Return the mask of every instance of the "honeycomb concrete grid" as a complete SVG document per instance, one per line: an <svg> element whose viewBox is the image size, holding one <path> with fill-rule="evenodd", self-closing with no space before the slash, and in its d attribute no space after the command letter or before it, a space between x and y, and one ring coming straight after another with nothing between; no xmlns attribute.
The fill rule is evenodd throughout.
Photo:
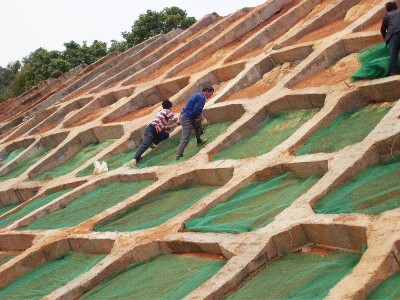
<svg viewBox="0 0 400 300"><path fill-rule="evenodd" d="M186 30L174 30L164 35L158 35L120 54L112 54L89 66L80 66L59 78L43 82L19 97L0 104L0 157L22 147L26 150L0 167L0 176L4 175L20 162L46 148L51 149L46 155L17 177L0 182L0 206L16 203L22 203L0 217L8 216L44 195L65 189L70 191L0 230L0 253L17 253L15 257L0 267L0 289L34 267L57 258L69 251L109 254L101 263L45 297L49 299L76 299L129 263L147 260L160 252L198 252L223 255L227 260L226 265L215 275L188 295L187 299L220 299L243 282L249 274L283 254L311 246L360 252L366 247L361 259L354 269L330 290L326 299L364 299L381 283L399 269L400 225L400 208L374 215L360 214L316 214L312 208L319 199L367 167L386 160L400 151L400 76L365 81L353 82L348 79L358 66L355 52L382 41L379 30L384 11L382 2L377 0L272 0L254 8L244 8L223 18L212 12ZM217 93L206 103L205 113L210 123L221 121L233 122L230 127L191 158L171 165L134 169L126 166L98 175L76 177L77 173L95 162L128 150L140 144L144 127L159 109L159 101L170 97L177 114L188 98L206 82L212 83ZM309 190L298 198L269 224L257 230L240 234L191 232L184 229L184 222L222 202L249 183L264 180L288 170L305 177L316 172L323 177ZM94 226L158 194L169 187L180 187L192 183L215 186L215 190L183 212L156 227L130 232L94 232ZM336 152L295 156L294 151L314 133L334 120L339 114L367 104L389 102L392 108L364 140ZM155 180L152 184L114 206L76 226L49 230L18 230L40 218L67 206L79 196L108 183L147 180ZM319 112L274 149L259 157L211 161L212 156L253 133L269 114L286 110L320 108ZM101 142L114 138L114 143L67 175L41 181L30 179L72 158L75 153L94 142ZM172 135L179 135L181 130L175 130Z"/></svg>

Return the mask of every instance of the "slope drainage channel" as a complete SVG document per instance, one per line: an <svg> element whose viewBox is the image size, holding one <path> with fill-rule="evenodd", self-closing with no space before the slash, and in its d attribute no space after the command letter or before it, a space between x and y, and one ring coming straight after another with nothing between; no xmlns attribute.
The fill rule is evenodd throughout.
<svg viewBox="0 0 400 300"><path fill-rule="evenodd" d="M310 176L301 176L293 172L287 172L271 178L265 181L254 182L242 188L224 202L218 204L200 216L192 219L185 223L186 230L205 232L216 232L241 233L251 231L263 227L272 222L275 216L291 205L293 201L304 193L316 183L320 179L320 174L314 174Z"/></svg>
<svg viewBox="0 0 400 300"><path fill-rule="evenodd" d="M142 180L144 181L102 183L101 187L93 190L76 198L64 208L51 213L37 220L26 227L21 230L52 229L66 227L71 227L79 224L113 206L128 198L154 182L154 180Z"/></svg>
<svg viewBox="0 0 400 300"><path fill-rule="evenodd" d="M21 205L21 208L12 212L3 217L0 217L0 228L4 228L34 211L46 205L55 199L62 196L66 193L71 191L73 189L66 189L51 193L28 203L27 205ZM17 203L11 207L14 208L22 203Z"/></svg>
<svg viewBox="0 0 400 300"><path fill-rule="evenodd" d="M142 159L138 164L139 168L154 166L159 165L165 165L172 164L176 162L175 158L178 147L180 142L181 134L179 133L159 144L156 148L144 155ZM204 133L201 137L208 139L207 143L211 142L215 139L221 134L225 132L232 123L233 122L223 122L219 123L213 123L208 126L204 127ZM184 155L181 160L185 160L192 157L200 151L204 146L197 146L196 140L193 133L193 135L188 145L185 149Z"/></svg>
<svg viewBox="0 0 400 300"><path fill-rule="evenodd" d="M293 133L316 114L320 110L316 108L314 109L290 110L272 114L272 116L268 116L259 126L258 131L254 134L246 137L230 147L223 150L216 155L212 160L229 159L240 159L258 156L268 152L290 137Z"/></svg>
<svg viewBox="0 0 400 300"><path fill-rule="evenodd" d="M398 154L386 162L376 164L365 169L351 179L346 183L327 194L314 205L314 211L318 213L328 213L332 214L339 213L355 213L378 214L382 212L398 208L400 205L400 154Z"/></svg>
<svg viewBox="0 0 400 300"><path fill-rule="evenodd" d="M94 143L82 149L78 152L72 157L68 160L53 168L40 174L32 179L36 181L50 179L65 175L69 173L80 166L99 153L109 146L114 142L114 139L109 139L101 143Z"/></svg>
<svg viewBox="0 0 400 300"><path fill-rule="evenodd" d="M381 104L370 104L360 109L349 112L345 112L339 115L332 123L316 132L306 143L295 152L298 155L326 152L329 153L335 152L342 149L346 146L360 142L370 133L392 107L392 104L388 103L383 103Z"/></svg>
<svg viewBox="0 0 400 300"><path fill-rule="evenodd" d="M57 289L63 286L70 281L89 270L95 265L103 259L106 255L96 255L70 251L66 253L62 256L43 265L35 267L20 277L19 277L10 283L0 291L0 298L9 299L40 299Z"/></svg>
<svg viewBox="0 0 400 300"><path fill-rule="evenodd" d="M158 195L149 199L130 208L118 215L95 227L95 231L132 231L154 227L159 225L182 212L213 191L217 187L211 186L190 184L177 189L168 188Z"/></svg>
<svg viewBox="0 0 400 300"><path fill-rule="evenodd" d="M152 299L182 299L195 289L213 276L225 265L225 261L214 255L197 256L189 254L163 254L153 258L149 261L130 264L114 275L108 278L100 284L84 295L81 299L124 299L131 298Z"/></svg>
<svg viewBox="0 0 400 300"><path fill-rule="evenodd" d="M348 252L342 251L332 251L316 248L311 248L308 253L299 252L289 254L253 273L249 278L238 290L231 293L226 299L290 299L294 298L301 299L323 299L328 293L330 289L344 277L349 274L361 258L361 253Z"/></svg>

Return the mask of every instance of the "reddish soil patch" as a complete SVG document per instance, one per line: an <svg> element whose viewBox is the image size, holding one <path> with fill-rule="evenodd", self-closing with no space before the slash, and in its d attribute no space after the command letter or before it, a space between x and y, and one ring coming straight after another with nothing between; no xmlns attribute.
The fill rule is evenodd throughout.
<svg viewBox="0 0 400 300"><path fill-rule="evenodd" d="M156 107L160 106L160 104L158 104L151 106L136 110L133 111L120 117L113 120L107 122L107 123L114 122L120 122L131 121L147 115L157 108Z"/></svg>
<svg viewBox="0 0 400 300"><path fill-rule="evenodd" d="M312 32L304 36L295 42L294 44L298 44L301 43L314 41L322 39L333 34L342 30L349 25L349 22L344 21L344 19L340 19L330 24Z"/></svg>
<svg viewBox="0 0 400 300"><path fill-rule="evenodd" d="M56 123L52 123L46 126L40 130L34 133L37 134L41 134L46 132L56 127L58 127L56 126L60 123L54 122Z"/></svg>
<svg viewBox="0 0 400 300"><path fill-rule="evenodd" d="M81 125L85 124L96 119L106 111L106 110L110 108L107 106L93 111L92 113L82 118L66 127L67 128L75 127Z"/></svg>
<svg viewBox="0 0 400 300"><path fill-rule="evenodd" d="M329 68L322 71L314 74L306 78L301 82L295 85L292 89L300 89L308 87L312 87L328 85L334 85L345 81L349 79L352 74L360 67L360 64L355 53L350 55L345 57Z"/></svg>
<svg viewBox="0 0 400 300"><path fill-rule="evenodd" d="M287 74L294 68L297 63L291 63L289 62L282 65L277 66L269 72L265 73L261 79L255 83L234 93L227 98L222 101L227 101L245 98L251 99L256 97L266 92L276 85L277 81Z"/></svg>
<svg viewBox="0 0 400 300"><path fill-rule="evenodd" d="M377 22L372 25L368 27L361 31L365 32L372 31L376 31L380 30L381 26L381 23L383 22L379 21Z"/></svg>

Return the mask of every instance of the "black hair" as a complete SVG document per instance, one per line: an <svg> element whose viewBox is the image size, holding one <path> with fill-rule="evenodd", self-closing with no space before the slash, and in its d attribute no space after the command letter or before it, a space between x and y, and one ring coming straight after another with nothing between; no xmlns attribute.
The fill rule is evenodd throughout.
<svg viewBox="0 0 400 300"><path fill-rule="evenodd" d="M396 2L387 2L386 4L386 8L387 12L389 12L393 10L396 10L397 9L397 5Z"/></svg>
<svg viewBox="0 0 400 300"><path fill-rule="evenodd" d="M211 84L204 84L202 88L202 91L214 92L214 89Z"/></svg>
<svg viewBox="0 0 400 300"><path fill-rule="evenodd" d="M162 105L163 109L170 109L172 106L172 102L169 100L167 99L162 101Z"/></svg>

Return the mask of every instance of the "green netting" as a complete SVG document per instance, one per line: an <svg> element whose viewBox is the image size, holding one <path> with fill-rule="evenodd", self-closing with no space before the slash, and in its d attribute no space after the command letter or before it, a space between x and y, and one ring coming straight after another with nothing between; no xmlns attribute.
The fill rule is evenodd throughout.
<svg viewBox="0 0 400 300"><path fill-rule="evenodd" d="M51 148L47 148L38 152L30 157L29 158L17 163L15 167L5 175L0 177L0 182L4 181L9 179L18 177L19 175L23 173L30 167L38 161L51 150Z"/></svg>
<svg viewBox="0 0 400 300"><path fill-rule="evenodd" d="M346 146L360 142L372 131L390 109L391 105L387 103L384 103L380 105L369 105L353 112L341 113L337 119L327 126L316 132L307 142L307 143L296 151L296 155L326 152L330 153L338 151Z"/></svg>
<svg viewBox="0 0 400 300"><path fill-rule="evenodd" d="M271 118L266 119L255 134L241 140L232 146L222 151L215 156L212 160L227 159L238 159L258 156L267 153L291 136L298 128L310 119L320 110L318 109L311 109L307 110L296 110L286 111L278 114L274 114Z"/></svg>
<svg viewBox="0 0 400 300"><path fill-rule="evenodd" d="M227 297L227 299L297 299L301 300L306 299L323 299L332 287L351 271L358 262L361 257L361 253L339 252L332 252L326 255L321 255L310 253L301 253L289 254L267 266L257 275L248 281L238 290Z"/></svg>
<svg viewBox="0 0 400 300"><path fill-rule="evenodd" d="M54 212L41 218L21 230L51 229L65 227L69 227L77 225L113 206L133 195L142 189L155 182L151 180L145 180L147 181L131 182L127 183L115 182L99 188L77 198L65 208Z"/></svg>
<svg viewBox="0 0 400 300"><path fill-rule="evenodd" d="M55 167L39 175L31 180L43 180L49 178L55 178L69 173L82 165L93 157L112 144L115 140L110 139L98 144L93 144L84 148L76 154L70 159Z"/></svg>
<svg viewBox="0 0 400 300"><path fill-rule="evenodd" d="M146 167L158 165L165 165L175 163L176 152L178 148L181 136L182 135L178 134L164 141L154 149L150 152L144 156L137 166L141 168ZM222 133L233 123L231 122L223 122L209 125L205 127L204 131L204 135L201 137L207 138L209 143L219 136ZM193 136L187 147L185 148L184 155L181 160L188 159L192 157L201 150L205 146L197 146L196 140L193 134Z"/></svg>
<svg viewBox="0 0 400 300"><path fill-rule="evenodd" d="M168 254L164 254L144 263L133 263L115 275L110 277L87 293L80 299L144 299L148 300L155 299L182 299L195 289L214 275L224 266L225 262L222 260L203 257L191 257L180 255Z"/></svg>
<svg viewBox="0 0 400 300"><path fill-rule="evenodd" d="M119 154L108 158L105 160L107 164L108 168L109 171L113 170L128 164L133 158L136 152L137 148L134 149L127 152L124 152ZM94 170L94 165L92 164L87 167L78 173L77 176L80 177L85 176L92 175Z"/></svg>
<svg viewBox="0 0 400 300"><path fill-rule="evenodd" d="M4 206L0 206L0 216L4 214L14 208L18 206L21 203L11 203L13 204L9 204Z"/></svg>
<svg viewBox="0 0 400 300"><path fill-rule="evenodd" d="M32 202L23 207L23 208L12 214L2 218L0 218L0 228L3 228L10 225L16 221L22 218L37 209L49 203L53 200L72 190L73 189L66 189L68 190L63 190L47 195ZM16 204L19 205L20 203Z"/></svg>
<svg viewBox="0 0 400 300"><path fill-rule="evenodd" d="M3 252L0 251L0 267L7 262L16 256L16 254L15 253L11 253Z"/></svg>
<svg viewBox="0 0 400 300"><path fill-rule="evenodd" d="M383 300L383 299L387 300L392 299L400 299L400 272L397 272L385 281L371 294L366 298L372 300L374 299L379 300Z"/></svg>
<svg viewBox="0 0 400 300"><path fill-rule="evenodd" d="M314 209L317 213L357 213L376 214L400 207L400 155L398 155L386 163L381 163L367 168L361 172L344 184L326 195L315 204Z"/></svg>
<svg viewBox="0 0 400 300"><path fill-rule="evenodd" d="M26 149L24 148L19 148L13 151L9 154L4 157L3 158L1 163L0 161L0 166L1 166L6 164L20 154Z"/></svg>
<svg viewBox="0 0 400 300"><path fill-rule="evenodd" d="M154 227L159 225L185 210L202 198L213 191L216 187L193 185L177 190L168 189L159 195L148 200L129 209L124 213L113 218L95 228L96 231L131 231Z"/></svg>
<svg viewBox="0 0 400 300"><path fill-rule="evenodd" d="M351 79L354 80L370 79L381 78L389 75L389 65L390 49L385 43L381 43L367 48L363 50L358 53L358 58L361 64L361 66L356 72L352 74Z"/></svg>
<svg viewBox="0 0 400 300"><path fill-rule="evenodd" d="M216 205L203 215L190 220L185 223L186 229L194 231L209 232L217 232L240 233L254 230L265 226L273 220L275 216L285 209L297 198L309 189L321 177L317 174L305 179L300 177L293 173L288 173L263 182L256 182L245 186L224 202Z"/></svg>
<svg viewBox="0 0 400 300"><path fill-rule="evenodd" d="M31 270L24 275L7 285L4 289L0 291L0 299L30 299L40 299L55 290L61 287L76 277L88 271L96 264L106 256L104 255L93 255L73 252L69 252L62 257L35 268Z"/></svg>

